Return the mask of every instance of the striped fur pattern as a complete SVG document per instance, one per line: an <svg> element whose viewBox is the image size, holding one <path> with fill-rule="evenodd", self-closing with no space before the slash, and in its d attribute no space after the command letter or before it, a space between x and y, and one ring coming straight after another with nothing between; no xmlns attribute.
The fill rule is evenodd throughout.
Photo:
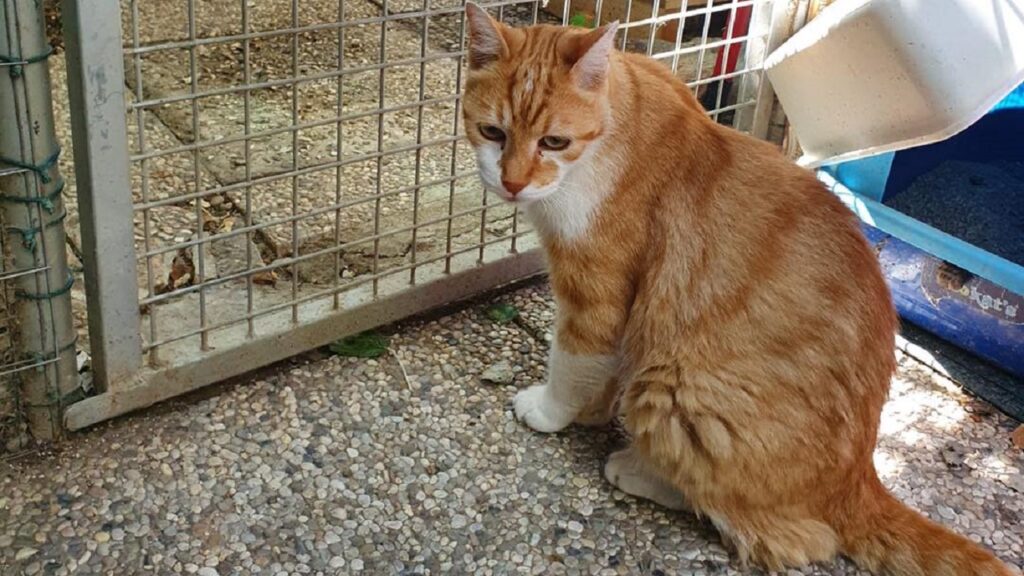
<svg viewBox="0 0 1024 576"><path fill-rule="evenodd" d="M485 187L524 209L539 232L547 254L558 316L549 382L518 394L515 412L532 427L549 433L576 422L602 423L618 413L631 437L631 445L608 460L605 476L623 490L675 508L687 506L714 522L739 559L774 569L828 560L841 552L875 573L903 576L1006 576L1012 572L986 550L926 519L893 498L879 482L872 461L881 411L895 366L894 343L897 319L878 264L853 215L807 172L791 164L771 146L711 122L688 89L657 61L613 50L614 24L590 31L546 26L515 29L496 22L482 9L469 4L469 69L463 103L466 132L477 153Z"/></svg>

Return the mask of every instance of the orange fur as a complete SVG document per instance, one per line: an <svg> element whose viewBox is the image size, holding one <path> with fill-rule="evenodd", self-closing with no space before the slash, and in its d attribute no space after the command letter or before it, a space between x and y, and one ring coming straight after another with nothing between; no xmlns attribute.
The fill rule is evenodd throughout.
<svg viewBox="0 0 1024 576"><path fill-rule="evenodd" d="M662 65L646 57L611 52L603 69L590 57L614 28L589 32L557 27L508 28L469 6L471 68L463 101L467 133L478 152L487 185L507 199L515 197L536 220L550 263L550 277L559 308L556 342L569 362L616 356L621 364L602 389L590 391L588 408L576 411L577 420L598 421L618 401L637 455L715 524L741 557L773 569L827 560L843 552L869 570L902 576L949 575L1005 576L1011 573L992 554L918 515L889 495L877 478L872 462L881 411L895 365L893 348L897 319L876 259L861 234L855 217L810 174L787 161L772 146L710 122L689 90ZM563 152L546 152L536 143L550 133L573 140ZM507 135L500 148L477 131L480 124L497 124ZM500 181L526 182L533 187L517 196L501 189ZM585 186L574 184L596 169L610 176L605 192L600 178Z"/></svg>

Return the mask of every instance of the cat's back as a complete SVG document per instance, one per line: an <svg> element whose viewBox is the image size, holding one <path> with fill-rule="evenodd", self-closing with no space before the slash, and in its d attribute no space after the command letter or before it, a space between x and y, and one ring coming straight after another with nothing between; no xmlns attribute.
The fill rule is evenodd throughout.
<svg viewBox="0 0 1024 576"><path fill-rule="evenodd" d="M671 130L666 148L673 151L663 164L679 166L672 179L662 178L666 185L653 212L657 230L648 237L657 245L652 251L650 287L653 293L677 293L678 313L691 334L702 334L712 348L716 339L750 355L772 353L821 355L823 365L849 373L861 373L872 387L885 385L890 369L896 318L889 293L873 252L863 236L857 219L811 172L795 165L772 145L710 121L702 110L690 111L688 104L677 107L687 120ZM850 356L851 346L859 355Z"/></svg>
<svg viewBox="0 0 1024 576"><path fill-rule="evenodd" d="M720 333L726 325L738 330L774 326L781 341L793 336L787 332L815 328L829 341L878 341L871 347L885 351L891 344L896 322L889 294L872 250L861 234L857 218L809 171L795 165L773 145L711 121L688 87L663 64L642 55L617 54L620 78L631 88L619 95L629 127L624 140L628 160L613 209L615 223L643 211L645 224L646 281L657 294L674 294L678 314L690 321L706 321L709 331Z"/></svg>
<svg viewBox="0 0 1024 576"><path fill-rule="evenodd" d="M876 258L861 234L859 220L845 205L821 183L813 172L800 167L787 158L773 145L730 129L715 125L710 128L725 142L726 156L719 161L711 160L721 178L712 192L719 209L717 215L719 225L725 218L754 235L743 240L763 242L770 239L774 244L774 249L792 251L793 264L805 268L809 279L841 271L860 279L863 289L875 297L883 282ZM883 290L886 302L889 294Z"/></svg>

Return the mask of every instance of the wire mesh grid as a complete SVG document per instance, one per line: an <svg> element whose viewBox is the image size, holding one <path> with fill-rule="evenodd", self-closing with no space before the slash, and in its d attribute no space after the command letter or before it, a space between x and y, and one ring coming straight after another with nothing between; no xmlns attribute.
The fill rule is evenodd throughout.
<svg viewBox="0 0 1024 576"><path fill-rule="evenodd" d="M52 281L53 269L64 269L62 246L53 247L51 229L60 228L66 214L59 199L54 205L23 201L19 198L4 195L3 202L10 204L23 204L21 226L14 226L5 220L9 212L0 211L0 438L6 441L5 449L20 445L27 439L22 433L25 425L30 426L36 438L52 438L60 436L60 424L56 416L65 406L80 396L71 394L78 373L61 364L70 357L73 363L76 340L70 332L70 319L60 299L71 285L58 286ZM0 168L0 178L26 179L33 188L40 177L25 168Z"/></svg>
<svg viewBox="0 0 1024 576"><path fill-rule="evenodd" d="M9 237L15 232L6 225L2 213L0 215L0 252L0 418L17 410L16 377L18 371L39 366L36 362L25 360L17 349L17 337L18 323L14 308L15 302L15 280L24 275L35 273L37 270L17 270L10 252Z"/></svg>
<svg viewBox="0 0 1024 576"><path fill-rule="evenodd" d="M45 355L25 355L19 323L19 319L15 311L17 292L16 283L25 277L40 274L46 271L45 267L18 268L11 254L11 241L18 241L21 236L15 227L8 227L0 211L0 438L5 444L0 447L0 453L8 449L11 442L24 440L21 435L24 425L24 400L21 393L22 373L31 370L37 371L57 361L57 352ZM12 173L16 170L0 170L0 175ZM59 402L59 395L54 392L50 397ZM51 337L50 342L57 341Z"/></svg>
<svg viewBox="0 0 1024 576"><path fill-rule="evenodd" d="M489 199L479 183L472 149L463 141L459 95L464 73L465 24L461 0L182 0L177 2L126 0L122 12L129 102L132 187L145 351L154 365L173 357L234 345L274 329L343 309L537 246L529 225L514 208ZM664 62L698 92L712 116L724 122L756 100L737 98L736 81L760 71L735 61L751 38L742 14L770 0L691 0L559 2L511 1L485 3L497 18L513 25L574 23L593 27L614 18L621 20L621 48L645 53Z"/></svg>
<svg viewBox="0 0 1024 576"><path fill-rule="evenodd" d="M20 415L19 396L15 374L20 367L19 356L16 349L16 333L17 325L13 310L14 296L13 284L8 278L8 271L12 270L13 264L7 250L6 234L0 236L0 438L6 438L8 434L4 431L16 424ZM0 229L5 229L2 216L0 216Z"/></svg>
<svg viewBox="0 0 1024 576"><path fill-rule="evenodd" d="M44 341L31 343L37 347L42 346L45 352L27 356L19 345L19 320L15 308L17 300L26 297L17 286L18 282L28 277L35 277L37 287L43 288L43 294L62 290L58 287L55 291L43 275L50 270L47 255L54 255L53 248L48 246L47 238L39 225L26 228L10 225L6 221L4 213L0 210L0 391L0 419L19 403L18 395L14 389L18 384L18 373L28 370L38 370L56 362L59 355L62 351L58 345L57 328L52 325L40 326ZM37 251L41 256L28 265L20 264L12 254L13 242L20 242L22 247L33 252ZM33 180L37 177L25 168L0 166L0 177L23 177ZM45 220L44 213L50 211L41 206L26 206L30 222L40 222ZM50 227L63 223L65 217L59 216L50 223ZM4 199L9 202L18 200Z"/></svg>

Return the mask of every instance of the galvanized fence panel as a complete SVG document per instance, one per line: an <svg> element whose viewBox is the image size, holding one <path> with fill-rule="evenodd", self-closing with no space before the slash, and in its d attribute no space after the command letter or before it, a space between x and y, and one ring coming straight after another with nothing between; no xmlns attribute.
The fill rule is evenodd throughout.
<svg viewBox="0 0 1024 576"><path fill-rule="evenodd" d="M336 338L398 319L540 272L543 265L535 236L517 209L489 199L479 183L473 153L462 137L460 95L464 71L465 20L462 0L210 0L93 2L66 2L65 24L78 179L92 349L99 393L67 409L66 424L75 429L328 343ZM775 32L780 3L769 0L653 0L548 3L506 0L486 3L496 17L513 24L622 21L621 46L662 60L699 93L714 118L763 136L772 102L759 63L780 38Z"/></svg>

